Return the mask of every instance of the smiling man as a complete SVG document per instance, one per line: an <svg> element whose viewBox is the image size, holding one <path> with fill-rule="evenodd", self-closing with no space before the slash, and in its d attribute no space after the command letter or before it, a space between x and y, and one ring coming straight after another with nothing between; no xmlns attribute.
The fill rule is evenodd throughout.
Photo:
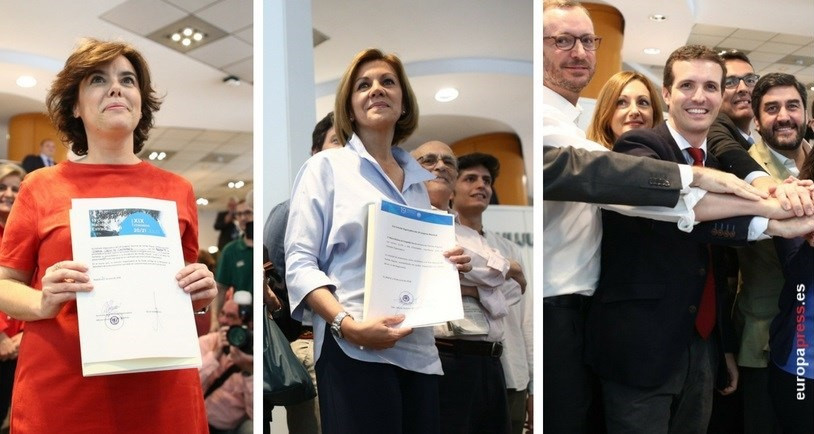
<svg viewBox="0 0 814 434"><path fill-rule="evenodd" d="M708 136L708 146L710 151L722 164L722 168L751 183L758 178L768 176L763 169L752 160L745 151L749 149L755 141L751 134L751 124L754 118L751 102L752 91L760 76L756 74L747 56L742 52L735 50L730 50L719 53L726 68L726 74L722 104L718 117L710 128Z"/></svg>
<svg viewBox="0 0 814 434"><path fill-rule="evenodd" d="M717 387L725 395L737 388L738 373L733 354L736 348L724 299L727 290L723 253L719 247L710 247L707 243L735 245L754 239L765 230L767 221L761 218L741 217L696 225L690 234L678 231L674 225L624 216L615 212L603 211L602 274L589 311L586 336L587 360L602 380L608 432L647 433L672 431L680 426L686 432L705 432L710 417L713 389ZM614 151L691 165L718 166L717 160L706 151L708 129L716 119L723 97L725 65L718 55L704 46L690 45L675 50L667 60L663 82L663 96L669 110L669 120L650 130L633 130L622 135L614 146ZM716 380L715 375L722 358L729 376Z"/></svg>
<svg viewBox="0 0 814 434"><path fill-rule="evenodd" d="M777 373L781 372L769 359L780 360L781 351L766 352L770 339L770 324L780 311L778 304L785 281L773 240L765 240L737 250L740 275L735 311L742 319L743 327L738 358L738 363L741 374L744 411L744 434L755 434L779 431L779 421L787 422L788 417L778 418L770 396L770 380L773 370ZM755 110L755 121L757 129L763 140L757 140L748 152L776 181L781 182L790 176L798 177L806 155L811 152L811 145L804 140L806 92L804 86L790 74L771 73L759 79L751 91L751 105Z"/></svg>

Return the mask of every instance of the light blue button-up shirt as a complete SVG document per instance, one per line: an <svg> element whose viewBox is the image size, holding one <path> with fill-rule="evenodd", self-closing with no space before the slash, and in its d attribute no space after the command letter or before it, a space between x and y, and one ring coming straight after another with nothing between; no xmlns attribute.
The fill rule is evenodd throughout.
<svg viewBox="0 0 814 434"><path fill-rule="evenodd" d="M320 152L309 159L300 171L294 183L285 242L286 258L286 279L293 318L300 320L308 307L303 298L313 290L324 286L328 287L345 310L358 320L362 320L366 256L366 236L368 205L381 198L419 208L430 209L431 205L424 182L435 177L424 169L405 151L396 147L392 148L393 155L404 171L404 187L399 190L367 151L359 138L354 134L344 148ZM349 357L362 361L394 364L407 370L429 374L441 374L442 370L431 327L415 328L413 333L399 340L393 348L382 350L363 349L342 339L338 340L339 345ZM313 320L315 347L315 360L319 359L327 321L315 314Z"/></svg>

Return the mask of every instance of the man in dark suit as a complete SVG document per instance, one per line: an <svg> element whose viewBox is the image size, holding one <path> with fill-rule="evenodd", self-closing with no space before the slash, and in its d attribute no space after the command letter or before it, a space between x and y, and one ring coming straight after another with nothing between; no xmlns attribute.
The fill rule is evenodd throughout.
<svg viewBox="0 0 814 434"><path fill-rule="evenodd" d="M793 223L747 217L740 217L697 225L690 234L678 230L674 224L657 222L604 211L600 280L588 314L586 341L587 360L602 380L608 432L662 433L680 427L687 432L705 432L711 409L712 395L719 358L725 351L728 376L717 385L724 393L732 393L737 385L737 370L733 358L734 341L721 298L726 288L724 276L720 269L723 257L706 243L728 244L743 243L759 234L790 234L784 228ZM684 164L718 166L717 160L706 152L707 133L721 105L725 66L716 54L703 46L686 46L672 52L665 69L663 95L669 109L669 120L651 130L635 130L624 134L614 146L614 151ZM814 230L814 222L809 218L796 229L806 231Z"/></svg>
<svg viewBox="0 0 814 434"><path fill-rule="evenodd" d="M40 168L52 166L56 164L53 158L56 148L54 141L48 138L45 139L40 142L40 154L36 155L32 154L25 157L22 162L22 167L29 173Z"/></svg>
<svg viewBox="0 0 814 434"><path fill-rule="evenodd" d="M548 201L568 201L592 203L672 207L677 204L682 190L682 182L677 163L602 151L591 151L580 148L543 146L544 199ZM693 179L689 185L711 192L733 194L749 200L767 196L733 175L717 170L696 166L692 170Z"/></svg>

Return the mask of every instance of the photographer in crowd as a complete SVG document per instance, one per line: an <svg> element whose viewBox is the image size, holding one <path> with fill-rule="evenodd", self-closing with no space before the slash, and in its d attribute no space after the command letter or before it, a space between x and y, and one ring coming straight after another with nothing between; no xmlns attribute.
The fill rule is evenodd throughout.
<svg viewBox="0 0 814 434"><path fill-rule="evenodd" d="M252 432L252 395L253 361L251 331L252 324L251 317L251 295L244 291L237 291L235 298L226 300L217 318L220 328L199 338L202 357L202 366L199 372L204 396L210 434L239 434Z"/></svg>

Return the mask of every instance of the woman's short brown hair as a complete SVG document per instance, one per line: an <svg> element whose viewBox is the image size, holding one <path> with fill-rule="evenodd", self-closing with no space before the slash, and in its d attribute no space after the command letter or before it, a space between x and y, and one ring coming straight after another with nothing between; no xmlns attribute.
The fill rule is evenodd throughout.
<svg viewBox="0 0 814 434"><path fill-rule="evenodd" d="M641 81L648 90L653 112L653 127L663 121L663 117L661 105L661 97L656 87L643 75L634 71L620 71L612 76L600 90L591 122L587 130L587 138L606 147L610 150L617 139L611 128L611 121L617 107L616 103L625 87L633 81Z"/></svg>
<svg viewBox="0 0 814 434"><path fill-rule="evenodd" d="M58 73L47 95L46 103L52 123L61 132L63 142L70 143L72 151L78 155L86 155L88 150L87 137L82 119L74 116L74 109L78 103L79 86L83 79L99 67L112 61L119 56L124 56L134 67L142 100L140 120L134 131L134 153L140 152L154 123L153 113L159 109L161 101L152 87L149 69L145 60L135 48L124 42L103 41L91 38L82 40L66 61L64 68Z"/></svg>
<svg viewBox="0 0 814 434"><path fill-rule="evenodd" d="M359 52L354 58L344 73L338 85L334 111L334 128L341 143L345 144L354 132L354 125L350 118L352 112L350 99L353 92L353 85L354 77L362 64L373 61L383 61L392 67L398 78L402 92L402 101L404 113L396 123L392 145L396 145L408 138L417 127L419 117L417 100L407 78L402 62L395 54L384 54L381 50L371 48Z"/></svg>

